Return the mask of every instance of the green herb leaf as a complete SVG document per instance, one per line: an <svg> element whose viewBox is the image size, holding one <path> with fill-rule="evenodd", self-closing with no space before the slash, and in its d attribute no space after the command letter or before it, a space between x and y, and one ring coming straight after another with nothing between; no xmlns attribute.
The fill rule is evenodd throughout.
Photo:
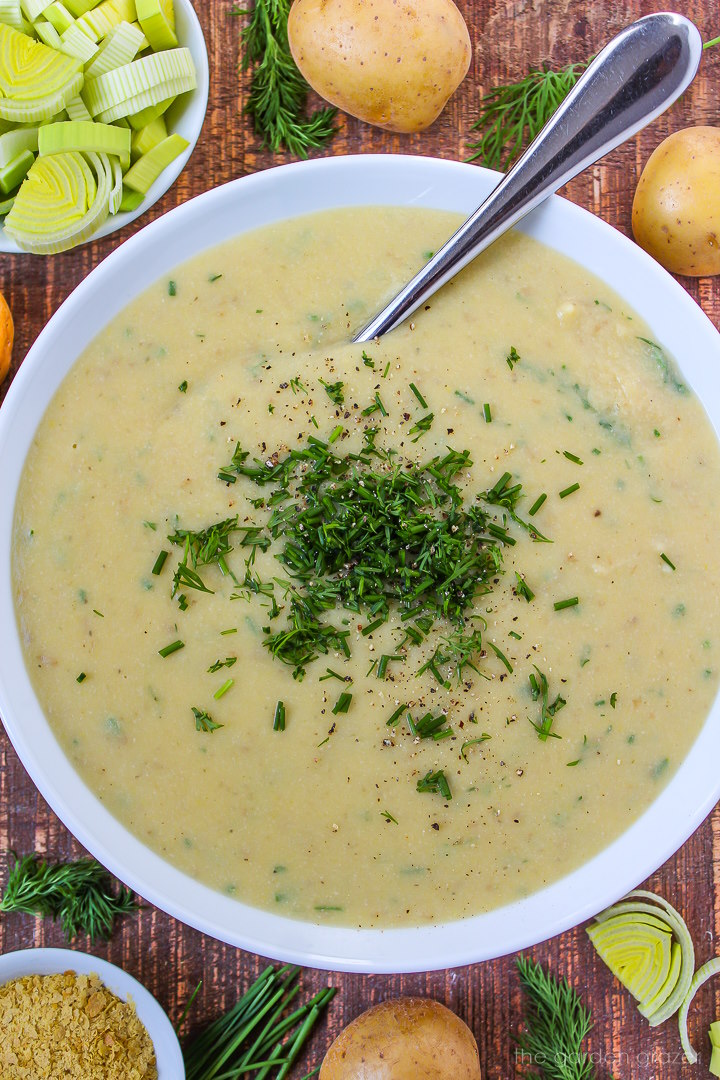
<svg viewBox="0 0 720 1080"><path fill-rule="evenodd" d="M530 958L521 955L517 961L518 974L526 995L527 1005L524 1029L517 1038L518 1046L528 1058L530 1067L536 1069L544 1080L594 1080L595 1071L588 1055L582 1051L582 1042L592 1028L591 1014L582 1004L578 996L565 979L557 979Z"/></svg>

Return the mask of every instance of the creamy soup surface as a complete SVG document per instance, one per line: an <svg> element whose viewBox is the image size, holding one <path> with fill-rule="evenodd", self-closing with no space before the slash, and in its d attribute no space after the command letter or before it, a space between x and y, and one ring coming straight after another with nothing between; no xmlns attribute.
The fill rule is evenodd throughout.
<svg viewBox="0 0 720 1080"><path fill-rule="evenodd" d="M350 334L413 273L458 223L453 215L416 210L358 209L310 216L242 236L181 266L118 316L71 370L42 421L27 462L16 512L13 558L16 606L29 671L51 726L83 780L136 836L189 875L251 904L300 919L363 927L443 921L476 914L534 892L577 867L621 833L654 799L689 749L717 693L720 638L720 454L710 423L636 314L590 273L518 233L507 238L441 292L412 322L366 349L347 344ZM297 497L230 471L237 444L266 471L314 438L340 458L366 451L353 476L361 500L364 469L381 473L467 450L471 461L455 477L464 509L483 507L498 563L460 626L439 620L427 630L421 600L398 610L374 629L371 611L334 608L317 619L342 635L303 665L282 662L266 644L287 627L295 582L277 537L265 551L242 544L250 536L268 537L268 517L279 508L292 510ZM179 537L236 517L225 556L194 566ZM483 637L461 670L447 642L475 630ZM523 485L513 511L480 497L500 484L500 492ZM183 558L190 572L172 587Z"/></svg>

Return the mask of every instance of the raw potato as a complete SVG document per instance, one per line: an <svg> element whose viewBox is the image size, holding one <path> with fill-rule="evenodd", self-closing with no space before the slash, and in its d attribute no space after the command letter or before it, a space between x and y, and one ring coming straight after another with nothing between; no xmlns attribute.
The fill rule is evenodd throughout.
<svg viewBox="0 0 720 1080"><path fill-rule="evenodd" d="M0 383L4 380L9 370L11 361L14 336L14 325L12 315L4 295L0 292Z"/></svg>
<svg viewBox="0 0 720 1080"><path fill-rule="evenodd" d="M401 997L382 1002L363 1013L344 1029L331 1045L321 1067L319 1080L482 1080L477 1047L473 1034L464 1022L446 1007L431 999Z"/></svg>
<svg viewBox="0 0 720 1080"><path fill-rule="evenodd" d="M636 241L665 268L680 275L693 276L720 274L720 128L705 126L686 128L671 135L655 149L642 172L635 195L632 213L632 227Z"/></svg>
<svg viewBox="0 0 720 1080"><path fill-rule="evenodd" d="M467 73L472 53L466 23L452 0L295 0L290 12L288 26L289 44L296 64L307 81L323 98L359 119L392 131L415 132L430 126Z"/></svg>

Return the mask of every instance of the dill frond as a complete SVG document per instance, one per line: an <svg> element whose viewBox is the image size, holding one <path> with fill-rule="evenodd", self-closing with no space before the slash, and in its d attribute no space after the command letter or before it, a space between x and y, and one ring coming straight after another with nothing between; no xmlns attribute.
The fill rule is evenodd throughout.
<svg viewBox="0 0 720 1080"><path fill-rule="evenodd" d="M580 1047L592 1027L591 1014L583 1005L574 989L569 986L566 979L557 979L530 958L521 955L517 961L518 974L527 998L525 1029L518 1038L518 1045L544 1080L594 1080L595 1072L590 1058Z"/></svg>

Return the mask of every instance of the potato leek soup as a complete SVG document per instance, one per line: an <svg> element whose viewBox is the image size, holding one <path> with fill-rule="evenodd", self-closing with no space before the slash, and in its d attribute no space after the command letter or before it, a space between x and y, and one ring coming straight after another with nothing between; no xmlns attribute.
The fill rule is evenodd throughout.
<svg viewBox="0 0 720 1080"><path fill-rule="evenodd" d="M692 745L718 689L720 556L718 544L720 453L708 419L649 330L604 283L524 235L512 234L442 291L408 324L371 346L348 345L350 335L452 231L456 217L439 212L368 208L314 215L244 235L178 268L116 318L72 369L44 417L27 461L16 511L13 566L17 612L29 671L50 724L81 777L136 836L186 873L252 905L305 920L366 927L454 920L521 898L572 870L617 837L654 799Z"/></svg>

